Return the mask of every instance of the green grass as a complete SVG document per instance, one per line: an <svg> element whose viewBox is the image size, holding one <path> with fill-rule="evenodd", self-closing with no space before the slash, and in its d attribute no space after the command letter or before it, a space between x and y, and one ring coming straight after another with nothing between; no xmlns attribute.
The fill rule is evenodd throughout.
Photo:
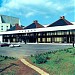
<svg viewBox="0 0 75 75"><path fill-rule="evenodd" d="M55 52L51 52L50 55L48 52L48 56L50 59L46 61L48 62L41 64L34 63L35 61L36 63L35 56L31 57L29 57L29 60L32 62L37 66L44 69L49 72L50 75L75 75L75 48L67 48L69 49L60 50Z"/></svg>

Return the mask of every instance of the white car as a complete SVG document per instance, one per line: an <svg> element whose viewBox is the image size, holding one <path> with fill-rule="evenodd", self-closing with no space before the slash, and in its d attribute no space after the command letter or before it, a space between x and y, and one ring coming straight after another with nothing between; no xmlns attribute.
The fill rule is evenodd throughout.
<svg viewBox="0 0 75 75"><path fill-rule="evenodd" d="M15 46L12 44L10 44L9 47L11 47L11 48Z"/></svg>
<svg viewBox="0 0 75 75"><path fill-rule="evenodd" d="M20 44L12 44L10 45L8 46L10 47L20 47Z"/></svg>

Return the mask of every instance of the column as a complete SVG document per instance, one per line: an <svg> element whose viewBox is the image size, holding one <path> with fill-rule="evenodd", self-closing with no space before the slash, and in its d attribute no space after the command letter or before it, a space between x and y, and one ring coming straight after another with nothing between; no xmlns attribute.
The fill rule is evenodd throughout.
<svg viewBox="0 0 75 75"><path fill-rule="evenodd" d="M0 41L2 44L3 40L3 35L0 35Z"/></svg>

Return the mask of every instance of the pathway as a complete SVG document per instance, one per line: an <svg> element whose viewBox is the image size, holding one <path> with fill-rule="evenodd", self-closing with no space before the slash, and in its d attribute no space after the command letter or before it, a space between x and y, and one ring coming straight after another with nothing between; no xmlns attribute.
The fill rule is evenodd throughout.
<svg viewBox="0 0 75 75"><path fill-rule="evenodd" d="M42 75L50 75L48 73L37 67L31 64L27 61L24 59L20 59L21 61L22 62L26 65L33 69Z"/></svg>

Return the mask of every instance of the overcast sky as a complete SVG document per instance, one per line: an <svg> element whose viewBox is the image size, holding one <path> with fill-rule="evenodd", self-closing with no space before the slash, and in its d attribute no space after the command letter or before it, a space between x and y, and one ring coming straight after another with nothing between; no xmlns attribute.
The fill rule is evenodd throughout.
<svg viewBox="0 0 75 75"><path fill-rule="evenodd" d="M34 19L35 20L38 20L40 24L50 24L55 21L59 19L61 15L62 16L65 16L67 20L70 20L68 21L73 22L74 20L75 7L74 0L0 0L0 14L11 16L18 17L20 19L21 23L21 24L26 26L32 23Z"/></svg>

